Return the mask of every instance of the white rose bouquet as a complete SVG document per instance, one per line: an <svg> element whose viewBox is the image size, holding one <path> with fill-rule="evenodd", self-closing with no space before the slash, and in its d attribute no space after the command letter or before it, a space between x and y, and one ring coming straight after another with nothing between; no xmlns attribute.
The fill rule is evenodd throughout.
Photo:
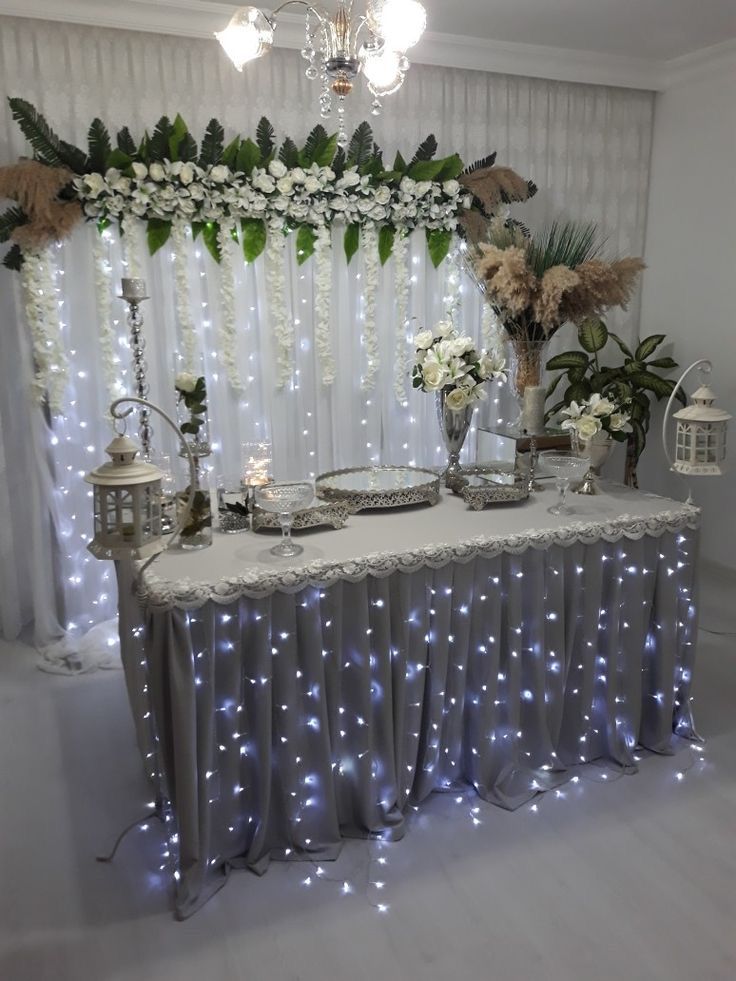
<svg viewBox="0 0 736 981"><path fill-rule="evenodd" d="M565 417L561 424L561 428L575 434L579 440L587 442L601 432L608 433L615 441L625 442L630 426L629 404L617 401L614 397L607 397L599 393L594 393L588 398L580 402L572 401L569 406L562 409L560 415Z"/></svg>
<svg viewBox="0 0 736 981"><path fill-rule="evenodd" d="M450 321L441 321L434 328L421 331L415 335L416 360L412 372L412 383L414 388L429 392L436 392L446 389L446 406L452 410L460 411L477 401L485 399L484 382L496 379L506 380L505 361L494 356L485 351L477 351L473 339L458 332Z"/></svg>

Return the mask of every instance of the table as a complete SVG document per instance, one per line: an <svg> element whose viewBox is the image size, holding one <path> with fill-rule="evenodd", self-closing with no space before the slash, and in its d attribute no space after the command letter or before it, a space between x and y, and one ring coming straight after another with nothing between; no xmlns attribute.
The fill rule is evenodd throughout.
<svg viewBox="0 0 736 981"><path fill-rule="evenodd" d="M183 918L199 907L232 866L264 871L270 858L335 858L344 836L402 837L405 809L437 791L473 786L482 799L511 809L570 778L576 765L599 758L621 767L635 767L635 746L670 753L674 735L695 739L689 696L695 652L697 508L611 485L599 497L574 498L574 516L550 516L551 489L525 503L473 512L458 498L445 495L438 506L353 515L345 529L300 533L304 554L289 560L270 556L271 534L218 535L212 548L196 553L165 553L136 585L130 565L119 563L121 648L128 690L140 744L166 825L176 881L175 914Z"/></svg>

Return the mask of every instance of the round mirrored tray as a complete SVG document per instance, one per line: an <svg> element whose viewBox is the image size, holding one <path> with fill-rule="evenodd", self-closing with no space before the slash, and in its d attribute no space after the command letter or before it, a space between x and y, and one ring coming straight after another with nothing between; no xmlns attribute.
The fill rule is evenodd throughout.
<svg viewBox="0 0 736 981"><path fill-rule="evenodd" d="M462 472L452 484L451 490L460 496L475 510L480 510L489 505L525 501L529 496L528 480L523 478L518 472L501 462L498 464L482 464L463 468Z"/></svg>
<svg viewBox="0 0 736 981"><path fill-rule="evenodd" d="M378 508L392 508L424 503L431 505L437 504L440 498L440 477L434 471L411 467L393 466L378 466L342 469L321 474L315 482L315 493L322 499L345 504L353 513L363 509Z"/></svg>

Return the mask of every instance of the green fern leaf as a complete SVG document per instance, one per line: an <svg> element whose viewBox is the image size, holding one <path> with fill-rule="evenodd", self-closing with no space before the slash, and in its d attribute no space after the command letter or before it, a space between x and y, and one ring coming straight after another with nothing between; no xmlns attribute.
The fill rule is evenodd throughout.
<svg viewBox="0 0 736 981"><path fill-rule="evenodd" d="M104 173L107 168L107 161L112 151L110 135L102 120L95 118L90 125L88 133L88 144L89 164L92 171Z"/></svg>
<svg viewBox="0 0 736 981"><path fill-rule="evenodd" d="M272 155L275 145L275 132L273 127L267 117L263 116L259 121L256 132L256 142L261 153L261 159L263 163Z"/></svg>
<svg viewBox="0 0 736 981"><path fill-rule="evenodd" d="M222 159L224 148L224 129L217 118L212 118L208 124L201 145L199 159L199 165L203 167L218 165Z"/></svg>
<svg viewBox="0 0 736 981"><path fill-rule="evenodd" d="M373 142L373 134L370 125L366 122L362 122L355 131L350 141L347 154L347 162L348 166L360 166L370 160L372 156Z"/></svg>

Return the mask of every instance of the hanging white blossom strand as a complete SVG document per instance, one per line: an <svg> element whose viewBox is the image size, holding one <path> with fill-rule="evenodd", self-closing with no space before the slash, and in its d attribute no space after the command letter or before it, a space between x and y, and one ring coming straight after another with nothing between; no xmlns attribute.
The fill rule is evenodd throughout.
<svg viewBox="0 0 736 981"><path fill-rule="evenodd" d="M483 348L496 357L501 357L505 356L506 339L505 334L495 313L489 303L484 301L482 304L482 311L481 324Z"/></svg>
<svg viewBox="0 0 736 981"><path fill-rule="evenodd" d="M120 359L115 349L116 333L113 327L112 292L112 268L109 258L109 232L93 235L93 255L95 278L95 292L98 332L102 361L103 372L109 400L112 401L124 394L125 389L119 374Z"/></svg>
<svg viewBox="0 0 736 981"><path fill-rule="evenodd" d="M60 414L63 408L64 394L68 379L68 363L61 341L61 328L56 290L52 273L50 252L48 248L43 250L26 250L21 271L21 279L24 292L25 312L32 340L35 371L33 390L37 403L41 405L47 395L51 414Z"/></svg>
<svg viewBox="0 0 736 981"><path fill-rule="evenodd" d="M293 377L294 358L294 327L286 307L286 279L284 269L285 237L278 228L271 228L266 251L266 276L268 292L268 302L271 327L276 343L276 387L283 388Z"/></svg>
<svg viewBox="0 0 736 981"><path fill-rule="evenodd" d="M183 361L182 368L189 372L193 372L196 366L197 352L197 333L191 310L187 261L187 243L186 226L183 221L175 220L172 226L172 240L175 278L175 301L177 317L179 328Z"/></svg>
<svg viewBox="0 0 736 981"><path fill-rule="evenodd" d="M363 343L366 354L366 369L360 385L363 391L369 391L373 389L380 362L376 322L376 300L378 285L379 258L378 251L378 235L375 225L366 225L361 234L361 241L363 246L365 277L363 318L364 316Z"/></svg>
<svg viewBox="0 0 736 981"><path fill-rule="evenodd" d="M331 386L335 379L336 373L331 334L332 259L331 238L329 229L325 226L319 226L316 230L314 258L315 266L315 316L314 337L321 370L321 381L324 386Z"/></svg>
<svg viewBox="0 0 736 981"><path fill-rule="evenodd" d="M409 306L409 272L407 262L408 247L409 237L399 232L395 238L394 247L394 287L396 302L396 338L394 376L394 389L397 400L403 404L407 398L407 390L406 385L408 373L407 344L407 338L406 334Z"/></svg>
<svg viewBox="0 0 736 981"><path fill-rule="evenodd" d="M462 309L462 299L461 286L462 268L459 250L455 247L450 253L445 264L447 275L447 293L445 298L447 318L456 323L459 323Z"/></svg>
<svg viewBox="0 0 736 981"><path fill-rule="evenodd" d="M218 335L218 358L234 391L242 393L246 390L238 369L237 348L237 334L235 314L235 286L232 253L234 225L230 224L221 224L218 230L218 242L221 258L219 266L220 272L220 300L221 314Z"/></svg>
<svg viewBox="0 0 736 981"><path fill-rule="evenodd" d="M140 241L141 222L131 215L125 215L121 222L121 243L124 262L127 270L126 275L130 278L142 278L142 271Z"/></svg>

